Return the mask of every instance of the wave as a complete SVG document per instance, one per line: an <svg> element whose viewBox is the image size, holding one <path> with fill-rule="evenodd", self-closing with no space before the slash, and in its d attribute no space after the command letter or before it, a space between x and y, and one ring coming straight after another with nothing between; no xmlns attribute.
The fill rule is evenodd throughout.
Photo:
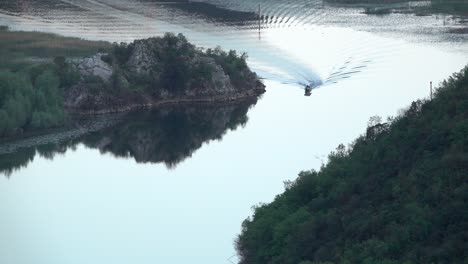
<svg viewBox="0 0 468 264"><path fill-rule="evenodd" d="M245 0L234 1L222 0L207 0L187 2L173 1L136 0L45 0L41 1L25 0L31 6L23 10L17 7L8 9L0 3L0 11L6 16L17 15L15 26L19 28L25 25L34 30L48 31L69 36L71 35L91 39L101 39L113 42L128 42L135 39L161 35L168 31L184 33L190 41L205 48L220 46L225 49L233 49L248 53L252 68L264 78L300 86L311 85L316 86L332 84L349 78L367 70L370 65L365 61L373 61L392 50L379 44L380 50L370 47L376 44L363 42L362 49L357 45L342 45L339 58L330 61L331 71L319 74L313 67L313 58L299 58L303 55L289 47L281 47L269 39L272 35L281 34L281 30L302 31L293 41L302 41L300 34L314 34L315 27L328 21L333 13L323 5L322 0L270 1L262 1L260 14L258 14L258 2ZM310 40L310 49L315 49L315 40ZM47 2L42 9L40 2ZM347 61L346 58L360 58Z"/></svg>

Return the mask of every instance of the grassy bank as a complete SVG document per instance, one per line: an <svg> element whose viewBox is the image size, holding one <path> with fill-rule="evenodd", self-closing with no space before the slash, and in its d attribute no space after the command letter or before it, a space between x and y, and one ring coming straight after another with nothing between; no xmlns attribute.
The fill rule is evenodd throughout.
<svg viewBox="0 0 468 264"><path fill-rule="evenodd" d="M419 1L395 0L324 0L329 3L354 7L365 7L365 14L374 15L380 15L394 13L413 13L417 15L447 14L464 16L468 16L468 2L461 0L430 0L432 1L420 0L424 4L418 5L410 5L409 2L415 3Z"/></svg>
<svg viewBox="0 0 468 264"><path fill-rule="evenodd" d="M431 3L431 7L426 10L427 12L438 13L442 13L459 15L468 16L468 1L456 0L432 0Z"/></svg>
<svg viewBox="0 0 468 264"><path fill-rule="evenodd" d="M111 43L88 41L76 38L67 38L52 34L33 32L14 32L3 26L0 29L0 137L18 135L30 130L57 127L63 125L67 120L67 115L63 108L63 89L80 78L56 58L85 56L110 49Z"/></svg>
<svg viewBox="0 0 468 264"><path fill-rule="evenodd" d="M0 26L0 69L7 69L15 71L20 70L25 67L39 64L48 61L52 61L53 58L61 56L66 57L79 57L88 56L99 51L105 52L111 48L111 44L107 42L97 41L89 41L77 38L64 37L54 34L35 32L11 31L5 26Z"/></svg>
<svg viewBox="0 0 468 264"><path fill-rule="evenodd" d="M468 200L468 66L442 83L433 101L416 101L401 115L383 122L378 118L372 118L365 134L358 138L348 147L341 145L329 155L329 163L318 171L302 171L296 180L285 184L286 190L271 203L256 206L253 217L244 221L237 245L241 263L315 264L322 263L382 263L389 264L406 263L468 263L468 212L467 208Z"/></svg>

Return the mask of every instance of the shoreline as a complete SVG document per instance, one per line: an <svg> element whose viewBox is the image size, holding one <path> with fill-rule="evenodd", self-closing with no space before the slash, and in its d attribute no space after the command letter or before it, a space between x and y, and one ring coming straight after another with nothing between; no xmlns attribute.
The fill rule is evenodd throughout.
<svg viewBox="0 0 468 264"><path fill-rule="evenodd" d="M252 100L256 100L265 92L264 88L260 89L256 89L236 94L223 95L200 97L187 97L168 99L157 100L140 103L134 103L115 108L108 108L96 110L84 110L67 107L65 109L69 115L83 116L102 115L116 113L123 113L130 112L142 109L153 109L161 107L167 107L181 105L217 105L228 102L232 103Z"/></svg>
<svg viewBox="0 0 468 264"><path fill-rule="evenodd" d="M185 98L158 100L151 102L130 104L119 108L110 108L98 110L91 110L85 111L77 109L65 108L71 120L75 120L93 118L98 118L99 127L106 127L108 122L112 123L116 121L115 115L119 115L119 119L129 113L141 110L151 110L165 107L192 106L222 106L248 102L256 102L266 90L263 89L254 89L238 94L234 94L219 96L211 96L191 98ZM45 140L33 140L37 138L45 138L49 135L60 134L65 134L64 138L76 137L76 134L80 134L87 133L94 130L86 126L77 125L72 121L71 122L59 127L29 131L19 135L7 137L0 137L0 155L6 153L13 152L18 148L34 145L40 145L35 141L43 141ZM48 144L57 141L57 138L46 140ZM108 114L110 118L105 118ZM27 142L34 141L33 144ZM100 120L103 118L107 120ZM25 143L20 143L24 141Z"/></svg>

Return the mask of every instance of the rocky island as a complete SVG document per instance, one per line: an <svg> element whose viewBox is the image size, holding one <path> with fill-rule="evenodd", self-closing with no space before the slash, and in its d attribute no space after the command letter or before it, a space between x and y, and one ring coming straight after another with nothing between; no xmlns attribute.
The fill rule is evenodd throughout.
<svg viewBox="0 0 468 264"><path fill-rule="evenodd" d="M245 53L239 54L233 50L226 52L218 48L205 50L194 46L181 34L166 33L163 37L157 37L126 43L119 43L94 42L48 34L31 32L13 32L2 26L0 33L1 37L0 95L0 137L17 136L29 131L65 126L77 114L100 114L129 111L141 108L197 103L212 104L250 100L254 100L265 91L265 87L256 74L247 67Z"/></svg>
<svg viewBox="0 0 468 264"><path fill-rule="evenodd" d="M138 40L130 44L115 44L109 54L99 53L91 57L73 61L56 61L63 68L69 68L80 76L74 84L65 90L64 105L69 112L84 114L96 114L126 111L137 108L186 103L212 103L226 101L234 101L255 98L265 91L265 87L259 80L256 74L249 69L245 61L246 54L238 55L235 51L225 52L218 48L214 49L202 50L189 43L182 34L176 35L169 33L162 37Z"/></svg>

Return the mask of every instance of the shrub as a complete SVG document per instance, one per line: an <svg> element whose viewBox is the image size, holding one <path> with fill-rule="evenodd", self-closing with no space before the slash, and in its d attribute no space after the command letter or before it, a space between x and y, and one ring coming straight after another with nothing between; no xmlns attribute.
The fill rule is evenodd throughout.
<svg viewBox="0 0 468 264"><path fill-rule="evenodd" d="M66 118L62 105L63 100L59 88L60 81L58 75L53 71L48 69L42 72L39 71L40 67L33 69L30 73L24 72L15 73L8 71L0 71L0 136L5 136L24 131L30 128L44 128L56 126L62 124Z"/></svg>

